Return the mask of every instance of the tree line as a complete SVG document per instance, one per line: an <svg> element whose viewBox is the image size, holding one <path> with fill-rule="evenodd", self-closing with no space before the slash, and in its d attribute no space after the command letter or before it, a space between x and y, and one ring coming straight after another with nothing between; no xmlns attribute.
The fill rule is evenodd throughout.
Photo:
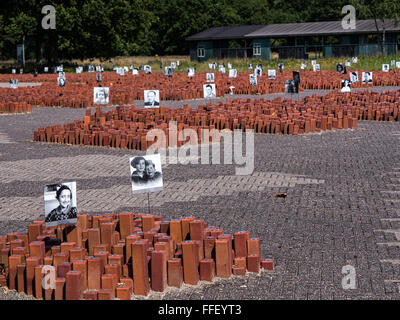
<svg viewBox="0 0 400 320"><path fill-rule="evenodd" d="M398 1L387 0L261 0L86 0L2 0L0 11L0 59L16 58L16 45L21 43L25 45L26 59L54 61L59 59L86 58L96 57L105 59L116 56L188 54L189 45L184 38L209 28L219 26L324 21L339 20L343 18L342 7L348 4L355 5L357 12L357 19L376 19L395 18L399 16L400 9ZM41 8L46 5L52 5L56 10L56 29L42 29L44 15Z"/></svg>

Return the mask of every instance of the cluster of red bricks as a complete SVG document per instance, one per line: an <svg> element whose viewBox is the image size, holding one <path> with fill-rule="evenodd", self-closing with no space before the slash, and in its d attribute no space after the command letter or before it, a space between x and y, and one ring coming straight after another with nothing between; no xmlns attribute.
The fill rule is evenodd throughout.
<svg viewBox="0 0 400 320"><path fill-rule="evenodd" d="M93 87L98 86L96 79L96 73L85 73L83 74L66 74L67 82L66 87L57 87L57 74L40 75L36 78L31 75L0 75L0 83L2 78L7 81L12 78L16 78L21 82L41 81L43 85L32 87L21 87L12 91L8 88L0 88L0 101L8 101L25 102L35 106L46 106L80 108L93 107ZM154 89L160 90L160 100L182 100L203 98L203 86L206 82L206 72L199 72L192 78L187 77L186 73L176 73L170 78L166 77L162 72L156 72L148 75L141 73L135 76L128 72L124 77L112 72L104 72L102 78L101 86L110 88L110 105L122 105L131 104L136 100L143 100L143 90ZM285 79L292 79L292 71L278 72L275 80L268 79L266 70L258 80L258 86L250 86L249 79L250 72L239 72L237 78L229 78L227 73L223 75L214 71L217 96L223 96L229 93L229 87L234 86L234 94L250 94L255 95L275 93L283 93L285 89ZM300 71L301 81L299 90L318 89L327 89L331 90L341 88L341 79L349 79L349 74L343 75L334 71L323 71L319 72L307 71ZM373 75L373 85L367 85L360 82L352 84L353 88L380 86L400 86L400 71L393 70L389 72L375 71ZM360 80L363 71L358 71Z"/></svg>
<svg viewBox="0 0 400 320"><path fill-rule="evenodd" d="M226 235L221 228L210 226L204 221L191 216L167 221L163 220L159 215L126 213L94 215L80 214L76 224L46 228L44 221L35 221L29 225L27 233L12 233L0 237L0 263L5 266L5 273L0 275L0 285L46 300L73 300L82 299L107 300L116 298L127 301L134 295L147 296L151 291L162 292L169 286L179 288L184 284L196 285L201 281L212 282L215 277L229 278L233 275L245 275L246 271L258 273L260 269L273 270L273 260L260 258L260 238L251 238L248 230ZM54 278L49 277L53 272Z"/></svg>
<svg viewBox="0 0 400 320"><path fill-rule="evenodd" d="M400 91L389 91L381 94L367 91L344 94L337 92L332 92L324 96L313 95L297 101L278 98L274 100L256 99L238 99L207 105L200 105L197 110L190 108L186 105L182 108L161 107L157 109L138 109L134 106L119 106L114 110L104 112L98 107L93 115L88 108L83 121L77 120L69 124L52 126L41 128L34 132L34 141L58 143L115 147L126 149L146 150L153 143L145 140L150 129L160 129L164 131L166 138L166 147L174 147L174 145L168 145L170 132L169 122L174 120L177 124L177 132L172 132L178 135L185 129L190 128L196 130L199 139L198 143L206 143L210 141L201 141L201 129L233 130L237 129L245 131L251 129L258 133L293 134L304 134L312 132L318 132L335 129L357 129L357 120L400 121L400 107L397 102L400 97ZM176 141L178 147L186 143L186 141Z"/></svg>
<svg viewBox="0 0 400 320"><path fill-rule="evenodd" d="M20 113L30 113L31 111L31 105L27 103L23 102L7 102L3 103L0 103L0 114L3 113L9 113L13 114Z"/></svg>

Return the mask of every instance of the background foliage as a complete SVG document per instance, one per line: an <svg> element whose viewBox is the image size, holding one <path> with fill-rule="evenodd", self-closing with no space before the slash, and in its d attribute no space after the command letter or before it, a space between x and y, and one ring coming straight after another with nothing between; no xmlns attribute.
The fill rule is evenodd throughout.
<svg viewBox="0 0 400 320"><path fill-rule="evenodd" d="M344 5L353 4L357 10L357 19L376 18L395 18L400 12L398 1L388 0L307 0L245 0L107 0L2 0L0 11L0 59L16 58L16 45L25 41L26 59L46 60L52 62L62 59L87 58L97 57L105 61L116 56L188 54L188 43L184 40L188 36L214 26L235 25L341 20L343 16L341 10ZM45 15L41 13L42 6L51 4L56 8L56 30L43 30L40 23Z"/></svg>

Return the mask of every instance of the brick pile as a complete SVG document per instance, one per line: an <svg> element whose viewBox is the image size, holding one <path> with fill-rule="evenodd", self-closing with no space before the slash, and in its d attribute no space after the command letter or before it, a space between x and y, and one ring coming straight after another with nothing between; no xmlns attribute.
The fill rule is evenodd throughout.
<svg viewBox="0 0 400 320"><path fill-rule="evenodd" d="M31 111L31 105L27 103L23 102L2 102L4 103L0 103L0 114L3 113L15 114L18 113L30 113Z"/></svg>
<svg viewBox="0 0 400 320"><path fill-rule="evenodd" d="M273 259L261 259L260 238L251 238L249 231L242 231L232 234L225 234L221 228L210 226L204 221L191 216L167 221L157 215L127 213L94 215L80 214L76 224L46 228L44 221L35 221L29 225L27 233L12 233L0 237L0 263L5 266L5 271L0 276L0 285L46 300L76 300L81 299L108 300L116 298L127 301L134 295L147 296L151 291L162 292L169 286L179 288L184 284L197 285L201 281L212 282L215 277L229 278L233 275L245 275L247 271L258 273L260 269L273 270ZM54 283L47 281L50 277L46 272L54 273Z"/></svg>
<svg viewBox="0 0 400 320"><path fill-rule="evenodd" d="M200 140L202 129L233 130L238 129L244 131L252 129L257 133L292 134L304 134L335 129L357 129L357 120L400 121L400 91L389 91L381 93L362 91L348 94L343 94L339 92L332 92L323 96L313 95L297 101L278 98L273 100L257 99L238 99L207 105L200 105L196 110L185 105L181 108L160 107L159 109L138 109L134 106L119 106L114 110L104 112L98 107L93 115L88 109L83 121L77 120L62 127L58 125L40 128L34 132L34 141L68 144L103 146L127 149L146 150L152 143L145 140L149 130L157 128L165 131L167 147L181 146L187 141L178 141L176 145L168 145L169 121L176 121L178 135L185 129L190 128L196 131ZM197 141L206 143L210 141Z"/></svg>
<svg viewBox="0 0 400 320"><path fill-rule="evenodd" d="M13 77L21 82L41 81L43 85L32 87L21 87L17 89L0 88L0 102L25 102L35 106L43 106L84 108L93 106L93 87L97 86L96 73L86 73L82 74L66 74L67 86L61 88L57 86L57 74L41 75L36 79L31 75L0 75L0 83L3 80L7 82ZM206 82L206 72L198 72L194 78L188 78L186 73L175 73L171 79L159 72L147 75L142 73L137 76L127 73L124 77L111 72L105 72L103 76L102 87L110 87L110 105L120 105L131 104L136 100L143 100L143 90L154 89L160 90L160 100L183 100L203 98L203 86ZM285 89L285 79L292 79L292 72L286 70L282 73L278 72L275 80L269 80L266 71L258 80L258 86L249 86L249 72L238 73L238 78L229 78L227 74L223 76L215 71L216 92L219 97L229 94L229 86L235 86L234 93L257 95L275 93L283 93ZM319 72L307 71L300 71L301 81L299 90L323 89L332 90L341 88L341 79L349 79L349 74L343 75L334 71L323 71ZM376 86L400 86L400 71L395 70L389 72L375 71L373 75L373 85L365 85L360 82L352 84L352 88L364 88ZM360 80L362 71L358 71Z"/></svg>

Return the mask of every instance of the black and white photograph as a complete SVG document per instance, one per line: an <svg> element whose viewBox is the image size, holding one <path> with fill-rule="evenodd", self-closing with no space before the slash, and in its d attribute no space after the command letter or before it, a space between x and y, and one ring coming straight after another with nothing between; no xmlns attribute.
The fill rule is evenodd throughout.
<svg viewBox="0 0 400 320"><path fill-rule="evenodd" d="M102 74L101 73L97 73L96 76L96 80L97 82L101 82L102 80Z"/></svg>
<svg viewBox="0 0 400 320"><path fill-rule="evenodd" d="M126 66L123 67L124 71L125 72L129 72L129 68Z"/></svg>
<svg viewBox="0 0 400 320"><path fill-rule="evenodd" d="M396 68L399 69L400 69L400 62L396 62Z"/></svg>
<svg viewBox="0 0 400 320"><path fill-rule="evenodd" d="M49 67L44 67L44 72L46 72L47 73L49 69L47 68Z"/></svg>
<svg viewBox="0 0 400 320"><path fill-rule="evenodd" d="M250 63L248 66L249 71L250 70L253 70L253 65Z"/></svg>
<svg viewBox="0 0 400 320"><path fill-rule="evenodd" d="M342 74L344 73L344 69L345 69L344 65L340 63L339 63L336 65L336 69L338 73L342 73Z"/></svg>
<svg viewBox="0 0 400 320"><path fill-rule="evenodd" d="M341 92L343 93L347 93L351 92L351 87L350 89L351 84L350 80L344 79L345 80L341 80Z"/></svg>
<svg viewBox="0 0 400 320"><path fill-rule="evenodd" d="M64 72L60 72L58 78L57 77L58 86L61 87L65 87L66 85L66 81L65 74Z"/></svg>
<svg viewBox="0 0 400 320"><path fill-rule="evenodd" d="M44 189L44 193L45 221L46 227L68 224L72 224L77 222L77 205L76 186L76 182L67 182L58 184L46 185Z"/></svg>
<svg viewBox="0 0 400 320"><path fill-rule="evenodd" d="M214 73L206 73L206 81L209 82L214 82L215 78L214 77Z"/></svg>
<svg viewBox="0 0 400 320"><path fill-rule="evenodd" d="M389 64L383 64L382 67L382 71L385 72L389 72L390 69Z"/></svg>
<svg viewBox="0 0 400 320"><path fill-rule="evenodd" d="M93 65L89 65L88 68L88 72L95 72L95 69Z"/></svg>
<svg viewBox="0 0 400 320"><path fill-rule="evenodd" d="M346 67L350 67L351 66L351 62L348 60L346 60L345 65Z"/></svg>
<svg viewBox="0 0 400 320"><path fill-rule="evenodd" d="M317 64L317 60L311 60L311 63L313 66Z"/></svg>
<svg viewBox="0 0 400 320"><path fill-rule="evenodd" d="M132 71L132 75L139 75L139 70L134 68Z"/></svg>
<svg viewBox="0 0 400 320"><path fill-rule="evenodd" d="M187 71L187 76L190 77L194 77L195 73L195 72L194 68L188 68Z"/></svg>
<svg viewBox="0 0 400 320"><path fill-rule="evenodd" d="M302 61L300 68L302 69L300 70L305 70L307 66L307 63L303 62Z"/></svg>
<svg viewBox="0 0 400 320"><path fill-rule="evenodd" d="M283 63L279 63L278 65L278 69L280 73L282 73L284 68L284 64Z"/></svg>
<svg viewBox="0 0 400 320"><path fill-rule="evenodd" d="M10 79L10 85L9 87L13 89L17 89L18 87L18 79Z"/></svg>
<svg viewBox="0 0 400 320"><path fill-rule="evenodd" d="M359 82L358 72L357 71L353 71L351 72L350 73L350 82L353 83Z"/></svg>
<svg viewBox="0 0 400 320"><path fill-rule="evenodd" d="M257 66L254 71L254 73L257 77L261 77L262 75L262 68L258 66Z"/></svg>
<svg viewBox="0 0 400 320"><path fill-rule="evenodd" d="M254 74L250 74L249 78L250 82L250 85L253 86L257 86L258 82L257 80L257 76Z"/></svg>
<svg viewBox="0 0 400 320"><path fill-rule="evenodd" d="M276 70L274 69L269 69L268 72L268 79L276 79Z"/></svg>
<svg viewBox="0 0 400 320"><path fill-rule="evenodd" d="M121 76L124 76L125 74L125 69L122 67L117 67L116 69L116 73Z"/></svg>
<svg viewBox="0 0 400 320"><path fill-rule="evenodd" d="M236 78L237 76L237 70L235 69L229 69L229 78Z"/></svg>
<svg viewBox="0 0 400 320"><path fill-rule="evenodd" d="M133 194L137 194L144 193L161 191L163 188L163 180L161 164L161 158L160 154L137 156L129 159L130 163L130 170L131 176L132 190Z"/></svg>
<svg viewBox="0 0 400 320"><path fill-rule="evenodd" d="M20 72L20 74L23 74L23 69L21 67Z"/></svg>
<svg viewBox="0 0 400 320"><path fill-rule="evenodd" d="M219 72L223 75L225 75L226 71L226 68L222 65L220 65L219 68Z"/></svg>
<svg viewBox="0 0 400 320"><path fill-rule="evenodd" d="M395 66L396 62L395 60L391 60L391 66Z"/></svg>
<svg viewBox="0 0 400 320"><path fill-rule="evenodd" d="M313 71L316 72L320 71L320 64L314 64L313 67Z"/></svg>
<svg viewBox="0 0 400 320"><path fill-rule="evenodd" d="M204 98L207 99L216 98L216 88L215 84L206 84L204 85L203 86Z"/></svg>
<svg viewBox="0 0 400 320"><path fill-rule="evenodd" d="M230 63L228 63L228 70L232 69L232 64Z"/></svg>
<svg viewBox="0 0 400 320"><path fill-rule="evenodd" d="M352 63L354 64L358 63L358 57L352 57Z"/></svg>
<svg viewBox="0 0 400 320"><path fill-rule="evenodd" d="M373 82L373 76L372 72L362 72L362 83L365 84L372 84Z"/></svg>
<svg viewBox="0 0 400 320"><path fill-rule="evenodd" d="M285 81L285 93L298 93L298 86L299 84L292 79L289 79Z"/></svg>
<svg viewBox="0 0 400 320"><path fill-rule="evenodd" d="M76 67L76 74L78 74L82 73L83 69L83 67Z"/></svg>
<svg viewBox="0 0 400 320"><path fill-rule="evenodd" d="M234 94L234 91L235 87L234 86L230 86L229 89L229 94L232 95Z"/></svg>
<svg viewBox="0 0 400 320"><path fill-rule="evenodd" d="M16 69L12 69L11 72L12 74L16 74Z"/></svg>
<svg viewBox="0 0 400 320"><path fill-rule="evenodd" d="M296 71L293 71L293 80L298 83L302 82L301 81L300 78L300 72Z"/></svg>
<svg viewBox="0 0 400 320"><path fill-rule="evenodd" d="M152 73L152 69L151 66L147 65L145 65L144 68L145 73L147 74L151 74Z"/></svg>
<svg viewBox="0 0 400 320"><path fill-rule="evenodd" d="M94 104L108 104L109 102L109 88L107 87L94 87Z"/></svg>
<svg viewBox="0 0 400 320"><path fill-rule="evenodd" d="M159 90L144 90L144 107L147 108L159 108L160 105Z"/></svg>
<svg viewBox="0 0 400 320"><path fill-rule="evenodd" d="M171 66L169 67L165 67L165 75L169 77L172 77L174 68Z"/></svg>
<svg viewBox="0 0 400 320"><path fill-rule="evenodd" d="M170 67L175 70L177 66L176 62L171 62L171 63Z"/></svg>

